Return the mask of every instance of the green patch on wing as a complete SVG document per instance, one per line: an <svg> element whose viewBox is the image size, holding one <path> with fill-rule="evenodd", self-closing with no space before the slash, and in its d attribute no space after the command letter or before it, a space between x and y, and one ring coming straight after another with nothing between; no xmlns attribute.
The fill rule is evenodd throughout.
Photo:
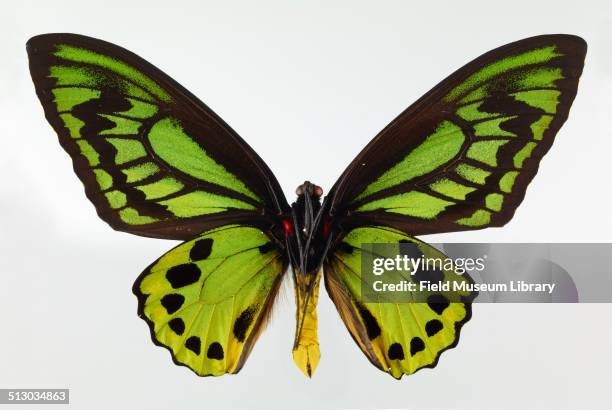
<svg viewBox="0 0 612 410"><path fill-rule="evenodd" d="M503 203L503 195L498 193L491 193L486 196L486 201L485 199L486 207L492 210L497 212L501 211Z"/></svg>
<svg viewBox="0 0 612 410"><path fill-rule="evenodd" d="M130 81L136 84L162 101L168 102L171 99L168 93L155 82L140 71L129 65L112 57L89 50L65 44L59 44L54 55L59 58L81 64L91 65L105 69Z"/></svg>
<svg viewBox="0 0 612 410"><path fill-rule="evenodd" d="M82 88L94 90L100 90L106 87L111 87L116 90L120 90L124 95L153 103L157 103L154 97L144 89L125 78L114 76L110 73L96 70L88 66L78 66L54 65L49 67L49 78L54 78L56 87L69 86L72 88Z"/></svg>
<svg viewBox="0 0 612 410"><path fill-rule="evenodd" d="M394 165L374 182L367 186L363 192L355 200L359 200L379 191L395 186L431 172L455 158L459 152L465 140L465 136L460 127L449 121L442 121L433 133L426 138L424 142L419 145L412 150L398 163Z"/></svg>
<svg viewBox="0 0 612 410"><path fill-rule="evenodd" d="M142 124L142 122L121 117L113 115L105 114L98 114L99 116L107 119L113 122L114 126L111 128L107 128L101 131L98 135L135 135L139 133L139 129Z"/></svg>
<svg viewBox="0 0 612 410"><path fill-rule="evenodd" d="M100 161L99 160L99 155L97 151L85 140L78 140L77 143L80 149L81 154L87 159L89 165L93 167L99 165Z"/></svg>
<svg viewBox="0 0 612 410"><path fill-rule="evenodd" d="M484 185L487 177L491 175L491 172L472 165L462 164L458 164L455 170L456 173L467 181L475 184Z"/></svg>
<svg viewBox="0 0 612 410"><path fill-rule="evenodd" d="M115 163L119 165L147 156L146 149L140 141L133 139L107 138L106 140L113 145L116 150L117 154L115 156Z"/></svg>
<svg viewBox="0 0 612 410"><path fill-rule="evenodd" d="M193 177L213 183L241 193L257 200L257 196L236 176L227 170L217 162L191 137L186 133L178 120L171 118L164 118L154 124L148 134L148 139L155 154L169 165Z"/></svg>
<svg viewBox="0 0 612 410"><path fill-rule="evenodd" d="M457 222L458 224L467 226L472 227L476 227L485 226L490 223L491 212L479 209L474 212L471 216L464 218L458 219Z"/></svg>
<svg viewBox="0 0 612 410"><path fill-rule="evenodd" d="M151 162L135 165L131 167L125 168L122 169L122 173L126 176L127 183L132 183L137 182L156 174L160 171L160 167Z"/></svg>
<svg viewBox="0 0 612 410"><path fill-rule="evenodd" d="M501 128L502 124L517 117L518 116L511 116L507 117L503 117L479 122L474 124L474 133L476 137L490 136L494 136L515 137L516 135Z"/></svg>
<svg viewBox="0 0 612 410"><path fill-rule="evenodd" d="M452 180L448 179L440 179L433 183L429 186L431 190L451 198L459 200L465 200L467 195L472 192L476 190L476 188L463 185Z"/></svg>
<svg viewBox="0 0 612 410"><path fill-rule="evenodd" d="M68 130L69 134L73 139L77 139L82 138L81 134L81 130L85 123L81 120L68 113L64 113L59 115L60 119L63 121L64 125Z"/></svg>
<svg viewBox="0 0 612 410"><path fill-rule="evenodd" d="M508 140L489 140L487 141L478 141L470 145L466 155L468 159L469 158L483 163L492 167L497 166L497 160L498 152L499 148L508 142Z"/></svg>
<svg viewBox="0 0 612 410"><path fill-rule="evenodd" d="M52 90L54 97L54 101L57 105L57 111L60 112L70 111L75 106L81 104L90 100L99 98L101 94L101 91L93 89L76 87L66 87L64 88L56 88Z"/></svg>
<svg viewBox="0 0 612 410"><path fill-rule="evenodd" d="M146 199L156 199L168 196L175 193L179 191L185 187L185 185L179 181L171 177L164 177L164 178L148 184L138 186L137 189L144 193Z"/></svg>
<svg viewBox="0 0 612 410"><path fill-rule="evenodd" d="M516 171L511 171L506 173L505 173L500 180L499 185L500 189L504 192L506 193L510 193L512 192L512 188L516 179L520 172Z"/></svg>
<svg viewBox="0 0 612 410"><path fill-rule="evenodd" d="M542 109L546 114L555 114L559 103L559 97L562 92L555 90L530 90L528 91L524 91L511 94L516 100L524 102L533 107Z"/></svg>
<svg viewBox="0 0 612 410"><path fill-rule="evenodd" d="M119 210L119 215L122 221L130 225L143 225L153 223L160 220L157 218L148 216L140 214L137 209L130 207Z"/></svg>
<svg viewBox="0 0 612 410"><path fill-rule="evenodd" d="M454 88L445 98L446 101L453 101L470 90L474 89L495 77L512 70L527 66L545 63L556 57L561 56L557 51L555 46L547 46L511 56L506 57L491 63L471 75L459 85Z"/></svg>
<svg viewBox="0 0 612 410"><path fill-rule="evenodd" d="M379 210L426 219L433 219L449 206L454 204L454 202L441 199L428 194L416 191L410 191L408 192L369 202L356 209L362 212Z"/></svg>
<svg viewBox="0 0 612 410"><path fill-rule="evenodd" d="M203 215L222 212L226 211L231 208L236 209L255 210L254 206L241 201L224 196L218 195L203 191L195 191L158 202L164 206L177 217L188 218Z"/></svg>
<svg viewBox="0 0 612 410"><path fill-rule="evenodd" d="M537 145L535 142L528 142L514 155L513 160L514 166L518 169L522 168L524 161L528 159L531 156L532 152Z"/></svg>

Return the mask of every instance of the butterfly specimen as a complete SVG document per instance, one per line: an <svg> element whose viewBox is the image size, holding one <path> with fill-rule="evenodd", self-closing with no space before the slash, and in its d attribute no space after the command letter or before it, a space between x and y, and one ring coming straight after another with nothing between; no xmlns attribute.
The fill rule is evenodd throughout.
<svg viewBox="0 0 612 410"><path fill-rule="evenodd" d="M566 119L576 93L587 46L581 38L568 35L544 35L515 42L486 53L449 76L391 122L359 154L324 197L320 186L307 182L297 187L297 200L289 206L274 175L258 155L219 116L178 83L137 55L108 42L73 34L50 34L33 37L27 44L31 74L46 117L57 133L100 217L117 230L150 237L185 241L156 260L139 277L132 288L138 299L138 314L148 323L153 341L169 350L175 363L187 366L200 376L239 372L270 315L283 276L290 270L295 288L296 328L293 355L296 365L310 377L320 360L316 309L322 273L325 287L352 337L373 365L397 378L436 364L441 353L457 344L462 325L470 319L473 294L465 294L455 303L446 292L432 292L423 303L367 303L360 298L361 258L368 243L410 243L423 255L440 255L437 250L413 237L418 235L468 230L504 225L512 218L553 139ZM445 271L430 274L452 279L457 273Z"/></svg>

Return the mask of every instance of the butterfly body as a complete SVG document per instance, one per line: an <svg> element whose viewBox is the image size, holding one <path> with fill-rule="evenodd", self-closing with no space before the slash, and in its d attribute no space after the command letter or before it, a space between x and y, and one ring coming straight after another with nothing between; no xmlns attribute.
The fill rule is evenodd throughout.
<svg viewBox="0 0 612 410"><path fill-rule="evenodd" d="M296 189L297 199L291 206L291 214L286 218L291 228L285 231L285 239L287 256L291 263L295 287L296 313L296 329L293 350L294 361L303 373L310 377L316 369L320 356L317 332L318 322L316 311L322 264L331 242L332 237L325 227L324 213L322 211L321 199L323 192L321 187L306 181Z"/></svg>
<svg viewBox="0 0 612 410"><path fill-rule="evenodd" d="M57 134L100 217L116 230L144 236L184 241L147 267L134 284L139 316L147 322L153 342L170 350L174 363L185 366L202 376L239 372L267 322L283 278L291 270L296 300L296 329L292 358L303 373L311 377L320 359L316 310L321 280L354 341L373 365L396 378L436 365L441 354L458 343L461 328L470 318L474 292L427 291L417 302L397 302L382 294L367 300L362 297L362 257L374 255L367 244L385 243L399 255L407 243L413 256L443 258L444 254L413 236L502 226L510 220L565 119L575 96L587 46L581 38L569 35L544 35L517 41L482 55L450 75L391 122L359 153L322 200L322 188L307 181L297 189L298 200L289 205L276 178L263 160L228 124L180 84L140 57L114 44L76 34L47 34L29 39L27 46L31 75L47 118ZM471 278L448 268L431 272L419 271L408 280L471 282Z"/></svg>

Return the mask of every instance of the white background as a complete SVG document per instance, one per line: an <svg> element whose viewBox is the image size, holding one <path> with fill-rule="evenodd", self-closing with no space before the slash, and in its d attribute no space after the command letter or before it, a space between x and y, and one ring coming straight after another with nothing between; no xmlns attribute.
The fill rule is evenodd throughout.
<svg viewBox="0 0 612 410"><path fill-rule="evenodd" d="M437 367L397 381L372 366L351 339L323 290L319 307L322 360L313 380L308 380L294 367L290 352L294 328L294 309L291 285L287 284L270 323L240 375L203 379L172 363L167 351L150 343L148 327L136 315L136 299L131 292L132 283L143 268L175 244L114 232L97 217L43 113L29 76L24 42L32 35L49 32L74 32L101 38L128 48L158 66L206 102L252 145L274 172L291 200L295 186L308 178L328 189L359 150L404 108L454 70L488 50L528 36L547 33L572 33L584 37L589 45L585 70L572 111L513 220L505 228L426 237L427 241L540 242L608 242L612 239L610 171L612 96L612 9L607 1L411 2L337 2L105 1L56 1L4 3L0 20L0 258L0 388L70 388L72 409L142 408L151 409L187 408L416 408L520 409L535 408L610 409L609 370L612 366L611 305L476 305L473 319L464 328L459 346L443 355Z"/></svg>

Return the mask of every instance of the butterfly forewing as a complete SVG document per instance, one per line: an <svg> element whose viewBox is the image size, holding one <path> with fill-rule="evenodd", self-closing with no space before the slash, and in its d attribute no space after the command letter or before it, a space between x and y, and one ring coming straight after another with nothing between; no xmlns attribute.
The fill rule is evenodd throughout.
<svg viewBox="0 0 612 410"><path fill-rule="evenodd" d="M116 229L147 236L187 239L207 228L232 221L251 220L269 211L274 215L287 208L286 201L274 177L265 164L239 136L207 107L190 93L159 70L131 52L106 42L82 36L66 34L36 36L28 42L31 74L47 118L58 134L62 145L72 157L75 171L84 183L87 195L96 206L100 217Z"/></svg>
<svg viewBox="0 0 612 410"><path fill-rule="evenodd" d="M331 194L331 212L341 217L348 214L350 218L364 218L370 222L393 226L415 235L456 231L504 225L511 218L524 196L528 184L536 174L540 160L549 149L558 130L566 119L576 93L586 51L586 44L579 37L564 35L549 35L522 40L502 47L480 57L459 70L432 90L386 127L362 152L340 178Z"/></svg>

